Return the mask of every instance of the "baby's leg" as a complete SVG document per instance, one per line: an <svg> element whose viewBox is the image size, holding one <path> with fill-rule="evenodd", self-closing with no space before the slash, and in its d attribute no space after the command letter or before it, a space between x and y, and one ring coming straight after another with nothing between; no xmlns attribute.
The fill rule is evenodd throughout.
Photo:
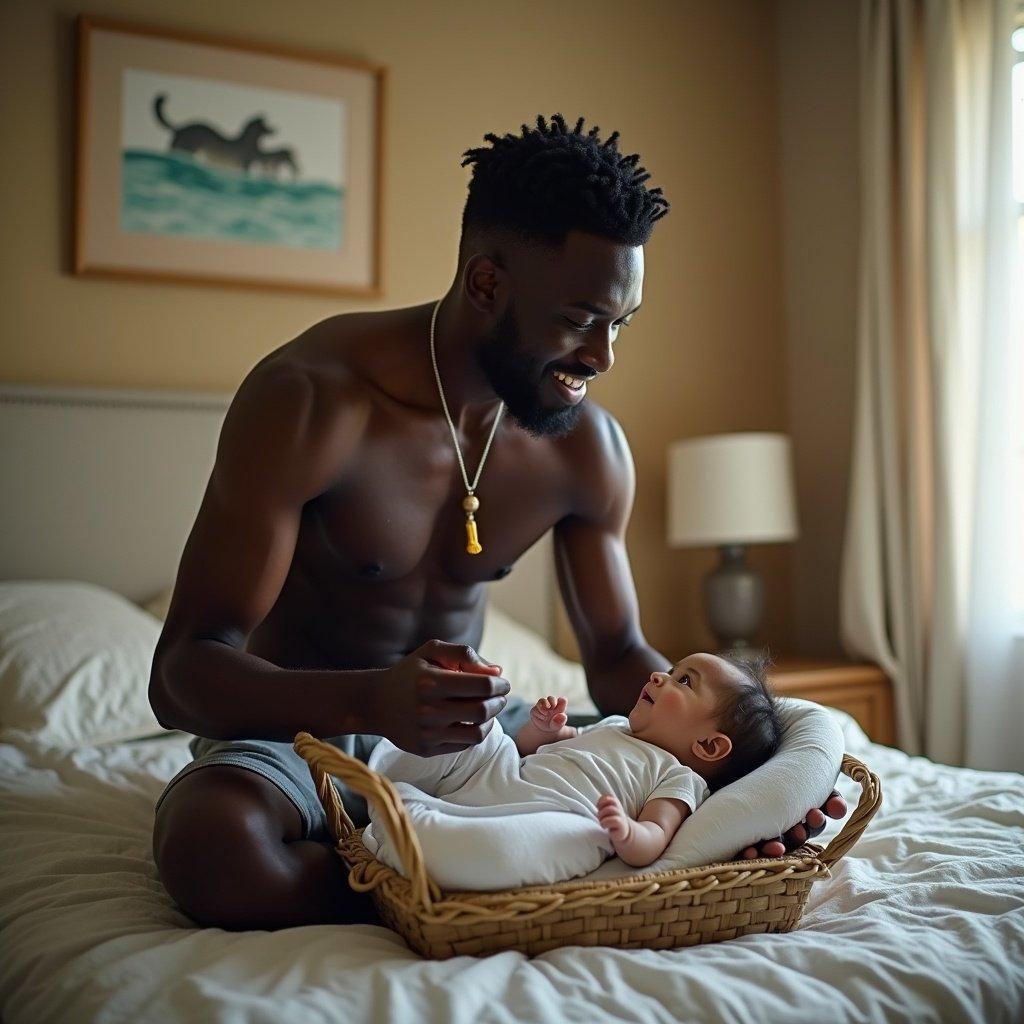
<svg viewBox="0 0 1024 1024"><path fill-rule="evenodd" d="M444 889L484 890L517 888L528 885L548 884L579 877L596 869L608 857L607 838L600 826L582 816L561 811L542 811L524 814L502 815L500 807L495 807L491 816L458 817L411 799L405 802L422 851L427 875ZM371 825L373 837L367 847L378 859L402 873L406 871L382 823Z"/></svg>

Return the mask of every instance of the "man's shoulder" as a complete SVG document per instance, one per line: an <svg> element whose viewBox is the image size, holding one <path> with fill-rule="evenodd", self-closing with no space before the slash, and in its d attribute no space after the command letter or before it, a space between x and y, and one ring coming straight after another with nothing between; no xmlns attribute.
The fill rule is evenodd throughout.
<svg viewBox="0 0 1024 1024"><path fill-rule="evenodd" d="M221 435L219 450L222 462L231 460L234 453L242 453L243 466L256 457L292 466L298 475L312 474L317 481L333 472L355 448L367 425L372 408L371 389L347 356L344 339L347 328L338 329L333 317L312 326L295 339L268 354L250 370L235 393Z"/></svg>
<svg viewBox="0 0 1024 1024"><path fill-rule="evenodd" d="M336 401L360 399L370 404L381 403L416 404L415 388L411 394L403 386L411 356L415 356L420 307L373 311L360 311L334 315L312 325L291 341L266 358L281 372L303 372L326 397Z"/></svg>
<svg viewBox="0 0 1024 1024"><path fill-rule="evenodd" d="M588 400L575 429L558 443L565 472L574 483L581 511L607 511L610 506L625 498L630 503L635 479L634 463L625 432L615 417L607 409Z"/></svg>
<svg viewBox="0 0 1024 1024"><path fill-rule="evenodd" d="M558 445L571 463L579 467L581 471L592 472L596 462L620 467L626 462L631 460L631 454L624 430L614 415L601 405L587 399L576 426L572 432L558 439Z"/></svg>
<svg viewBox="0 0 1024 1024"><path fill-rule="evenodd" d="M280 401L296 410L307 406L311 425L339 417L350 418L370 401L372 389L363 364L362 353L368 347L372 349L375 337L388 329L388 318L383 314L357 312L333 315L309 326L293 339L270 352L251 369L240 386L237 395L259 401Z"/></svg>

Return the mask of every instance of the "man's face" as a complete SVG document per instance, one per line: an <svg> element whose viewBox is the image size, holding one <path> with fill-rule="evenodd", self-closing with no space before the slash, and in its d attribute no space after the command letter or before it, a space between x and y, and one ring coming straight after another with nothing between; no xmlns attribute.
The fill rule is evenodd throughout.
<svg viewBox="0 0 1024 1024"><path fill-rule="evenodd" d="M612 348L622 322L628 322L639 303L643 276L643 247L632 247L572 231L562 250L553 255L529 253L510 260L509 268L518 288L494 328L481 339L478 350L479 362L490 384L521 428L536 436L558 437L570 433L580 418L589 383L614 363ZM580 302L594 308L586 309L574 304Z"/></svg>
<svg viewBox="0 0 1024 1024"><path fill-rule="evenodd" d="M560 437L570 433L576 425L582 410L582 400L570 404L567 400L556 404L545 404L544 381L549 372L547 362L523 343L514 304L510 302L504 314L491 332L482 339L478 351L479 360L490 385L504 402L509 413L521 428L536 436ZM586 370L586 376L591 376L592 371Z"/></svg>

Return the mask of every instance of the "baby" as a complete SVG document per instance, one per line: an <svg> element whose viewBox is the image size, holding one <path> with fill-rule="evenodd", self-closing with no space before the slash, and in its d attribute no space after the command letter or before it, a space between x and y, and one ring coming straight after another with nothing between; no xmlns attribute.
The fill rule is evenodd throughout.
<svg viewBox="0 0 1024 1024"><path fill-rule="evenodd" d="M779 748L782 730L773 698L765 686L765 662L749 663L707 654L693 654L677 663L668 673L652 672L628 717L612 716L581 730L567 725L565 698L540 698L515 740L519 753L529 759L557 751L564 759L570 750L588 755L587 772L603 791L593 807L619 858L631 866L645 867L660 857L682 823L711 792L733 782L767 761ZM570 758L565 771L571 776L577 760ZM535 774L535 766L524 763L524 774ZM639 771L640 762L646 762L647 771Z"/></svg>
<svg viewBox="0 0 1024 1024"><path fill-rule="evenodd" d="M628 716L611 716L579 730L568 725L564 697L541 697L513 742L495 719L481 743L456 753L425 758L407 753L382 740L370 758L370 767L390 778L403 798L420 842L428 874L444 888L485 889L548 883L588 874L614 853L630 866L645 867L659 858L686 817L710 794L766 762L778 748L782 734L774 700L764 685L764 666L707 654L695 654L681 660L668 672L652 672ZM401 871L401 860L371 807L371 823L362 836L365 846L379 859Z"/></svg>

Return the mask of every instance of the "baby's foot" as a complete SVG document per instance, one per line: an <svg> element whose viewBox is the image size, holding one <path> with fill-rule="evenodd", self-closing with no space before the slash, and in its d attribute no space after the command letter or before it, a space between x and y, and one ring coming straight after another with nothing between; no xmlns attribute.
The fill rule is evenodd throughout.
<svg viewBox="0 0 1024 1024"><path fill-rule="evenodd" d="M532 723L541 731L554 733L562 729L567 723L567 716L566 712L567 702L565 697L554 697L550 695L539 699L531 710L530 717Z"/></svg>

